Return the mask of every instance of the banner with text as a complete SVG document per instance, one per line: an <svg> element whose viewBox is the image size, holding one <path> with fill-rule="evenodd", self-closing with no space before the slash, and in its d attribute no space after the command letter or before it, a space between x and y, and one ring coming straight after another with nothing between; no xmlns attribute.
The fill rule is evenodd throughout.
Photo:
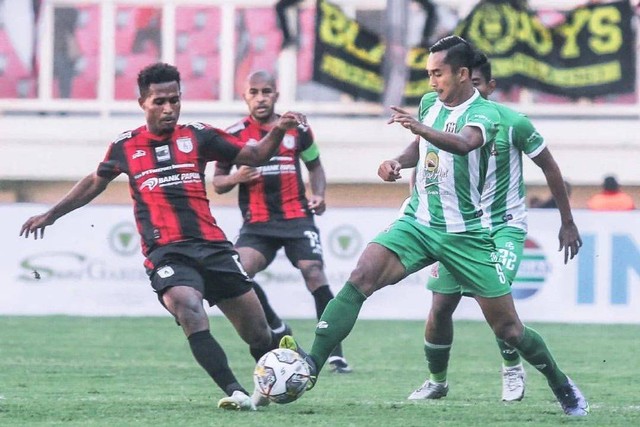
<svg viewBox="0 0 640 427"><path fill-rule="evenodd" d="M633 11L628 0L588 4L566 12L562 23L553 27L546 27L533 11L518 3L507 0L494 0L479 3L455 31L485 53L491 60L494 77L498 80L500 87L519 85L537 90L570 97L590 97L633 92L635 88L636 69L635 54L635 38L632 26Z"/></svg>
<svg viewBox="0 0 640 427"><path fill-rule="evenodd" d="M383 72L383 62L386 50L385 42L380 35L363 27L355 20L347 16L339 6L325 0L318 0L316 4L316 17L313 80L348 94L355 98L375 102L381 102L385 88ZM406 59L409 76L404 89L404 102L408 104L417 104L422 96L431 89L426 78L425 66L428 51L420 47L409 48Z"/></svg>
<svg viewBox="0 0 640 427"><path fill-rule="evenodd" d="M0 315L35 315L58 314L98 316L147 315L167 315L152 290L144 270L138 234L133 221L132 208L128 206L87 206L62 218L48 228L44 239L34 240L16 236L25 219L42 211L46 208L38 204L0 205L0 236L7 249L0 258ZM573 212L584 242L578 257L564 266L562 254L557 251L558 213L552 210L531 211L529 236L513 291L519 315L526 321L613 323L640 323L640 211L625 213ZM397 217L397 209L353 208L335 208L318 218L327 275L333 291L337 293L345 282L367 243ZM428 277L428 267L372 295L363 306L361 318L424 320L432 298L424 287ZM257 277L278 314L284 318L315 318L314 301L305 286L299 270L293 267L281 251L272 264ZM214 208L213 213L233 241L241 224L239 209L230 207ZM482 320L483 316L472 298L464 298L455 315L459 319ZM215 308L211 314L221 314Z"/></svg>
<svg viewBox="0 0 640 427"><path fill-rule="evenodd" d="M356 21L350 18L342 11L340 7L324 0L318 0L316 7L315 43L313 75L313 80L351 95L356 98L375 102L379 102L384 90L384 82L382 74L382 62L385 51L385 45L379 35L363 27Z"/></svg>
<svg viewBox="0 0 640 427"><path fill-rule="evenodd" d="M508 0L494 0L479 3L459 25L456 32L486 53L492 62L493 74L502 89L517 85L549 93L571 97L590 97L634 92L636 77L634 34L632 24L633 13L627 0L589 4L564 13L564 23L554 27L546 27L533 11ZM364 28L356 21L350 18L337 6L325 0L317 0L316 29L313 80L361 99L380 103L385 87L382 67L385 56L385 43L380 35ZM421 47L412 47L407 51L406 62L408 73L404 93L405 104L416 105L423 95L431 90L425 69L428 51Z"/></svg>

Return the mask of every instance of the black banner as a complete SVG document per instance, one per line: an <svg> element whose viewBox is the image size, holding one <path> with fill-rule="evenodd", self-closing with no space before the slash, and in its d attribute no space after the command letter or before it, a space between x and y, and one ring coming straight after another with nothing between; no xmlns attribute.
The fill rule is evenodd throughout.
<svg viewBox="0 0 640 427"><path fill-rule="evenodd" d="M571 97L595 97L609 94L634 92L635 88L636 69L634 39L631 21L633 14L628 0L589 4L566 12L564 23L553 28L545 27L534 13L517 3L506 0L481 1L455 31L485 53L491 60L493 73L500 87L519 85L549 93Z"/></svg>
<svg viewBox="0 0 640 427"><path fill-rule="evenodd" d="M376 102L380 102L384 89L384 81L382 71L382 64L385 48L380 36L360 26L358 22L346 16L338 6L323 0L318 0L316 8L315 44L313 80L351 95L355 98Z"/></svg>
<svg viewBox="0 0 640 427"><path fill-rule="evenodd" d="M604 4L594 3L566 12L564 24L551 28L544 26L534 12L510 0L486 0L480 2L459 25L456 32L487 54L492 63L493 74L501 88L517 85L553 94L571 97L594 97L611 94L629 93L635 90L636 69L635 58L635 38L631 22L633 14L628 0L622 0ZM357 99L380 102L384 91L382 68L386 47L380 35L361 27L359 23L345 15L339 7L325 0L317 0L316 35L313 80L351 95ZM428 53L426 49L416 47L409 50L406 59L409 72L404 92L405 104L416 105L423 95L431 90L425 69Z"/></svg>

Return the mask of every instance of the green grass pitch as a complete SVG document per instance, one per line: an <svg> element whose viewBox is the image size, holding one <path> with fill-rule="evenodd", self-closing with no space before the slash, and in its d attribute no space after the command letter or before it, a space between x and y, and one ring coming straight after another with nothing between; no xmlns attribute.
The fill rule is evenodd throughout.
<svg viewBox="0 0 640 427"><path fill-rule="evenodd" d="M169 317L145 318L95 318L52 316L46 317L0 317L0 426L275 426L384 426L557 426L562 425L625 426L640 425L640 325L596 325L532 324L546 339L560 365L582 389L591 404L591 414L583 419L572 419L563 415L543 377L528 365L527 394L522 402L506 404L500 401L501 383L499 354L491 333L482 322L456 322L455 340L449 372L450 394L440 401L410 402L405 398L426 379L426 367L423 354L423 323L418 321L380 321L360 320L344 344L345 353L354 368L353 374L339 375L325 371L314 388L297 401L287 405L272 405L257 412L225 412L216 408L216 401L224 395L194 361L182 332ZM227 352L232 367L245 387L252 388L253 361L247 348L223 317L211 317L212 330ZM312 339L314 323L308 319L290 322L300 342L308 347Z"/></svg>

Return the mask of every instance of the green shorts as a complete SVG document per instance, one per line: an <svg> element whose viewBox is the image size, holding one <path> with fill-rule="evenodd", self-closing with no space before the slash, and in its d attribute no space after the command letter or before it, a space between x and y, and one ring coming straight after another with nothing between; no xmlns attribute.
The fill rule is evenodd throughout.
<svg viewBox="0 0 640 427"><path fill-rule="evenodd" d="M450 271L459 283L463 284L464 289L477 295L488 298L497 297L510 293L510 287L502 271L494 245L488 230L483 229L458 233L451 233L424 226L411 217L403 216L390 225L388 229L377 235L372 241L383 246L396 254L407 271L407 275L419 270L438 261Z"/></svg>
<svg viewBox="0 0 640 427"><path fill-rule="evenodd" d="M520 228L509 226L504 226L492 230L491 235L493 237L503 272L508 283L511 285L517 273L522 256L524 245L526 238L526 232ZM437 293L446 294L473 293L461 286L449 270L444 265L434 265L427 283L427 289Z"/></svg>

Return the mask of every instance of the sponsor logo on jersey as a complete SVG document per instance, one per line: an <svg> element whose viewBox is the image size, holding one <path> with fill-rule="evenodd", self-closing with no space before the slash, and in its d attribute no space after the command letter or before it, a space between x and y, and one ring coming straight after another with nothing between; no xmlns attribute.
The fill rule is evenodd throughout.
<svg viewBox="0 0 640 427"><path fill-rule="evenodd" d="M190 153L193 149L193 145L192 141L190 137L181 137L176 140L176 143L179 150L184 153Z"/></svg>
<svg viewBox="0 0 640 427"><path fill-rule="evenodd" d="M157 273L159 277L164 279L172 276L176 273L175 272L171 266L164 266L157 270Z"/></svg>
<svg viewBox="0 0 640 427"><path fill-rule="evenodd" d="M149 178L143 182L140 186L140 191L146 188L151 191L157 186L162 187L185 184L196 183L201 183L201 175L197 172L188 172L186 173L178 173L159 177L155 177Z"/></svg>
<svg viewBox="0 0 640 427"><path fill-rule="evenodd" d="M131 158L134 159L136 159L140 157L146 156L147 152L144 150L142 150L138 149L132 156Z"/></svg>
<svg viewBox="0 0 640 427"><path fill-rule="evenodd" d="M444 132L451 133L456 133L456 123L454 122L449 122L445 124Z"/></svg>
<svg viewBox="0 0 640 427"><path fill-rule="evenodd" d="M295 137L292 135L288 135L288 134L283 137L282 144L285 148L290 149L296 148L295 147Z"/></svg>
<svg viewBox="0 0 640 427"><path fill-rule="evenodd" d="M184 163L182 164L174 164L167 166L145 170L138 174L134 175L134 179L138 179L144 176L155 173L160 173L172 170L185 168L187 169L191 169L195 167L195 163Z"/></svg>
<svg viewBox="0 0 640 427"><path fill-rule="evenodd" d="M149 178L142 183L139 187L141 191L145 189L145 188L149 190L150 191L154 189L158 184L158 178L154 177L150 178Z"/></svg>
<svg viewBox="0 0 640 427"><path fill-rule="evenodd" d="M437 153L432 151L429 151L425 157L425 168L428 172L432 172L438 169L439 163L439 158Z"/></svg>
<svg viewBox="0 0 640 427"><path fill-rule="evenodd" d="M171 157L169 147L168 145L162 145L164 146L155 147L156 158L158 162L167 161L171 159Z"/></svg>

